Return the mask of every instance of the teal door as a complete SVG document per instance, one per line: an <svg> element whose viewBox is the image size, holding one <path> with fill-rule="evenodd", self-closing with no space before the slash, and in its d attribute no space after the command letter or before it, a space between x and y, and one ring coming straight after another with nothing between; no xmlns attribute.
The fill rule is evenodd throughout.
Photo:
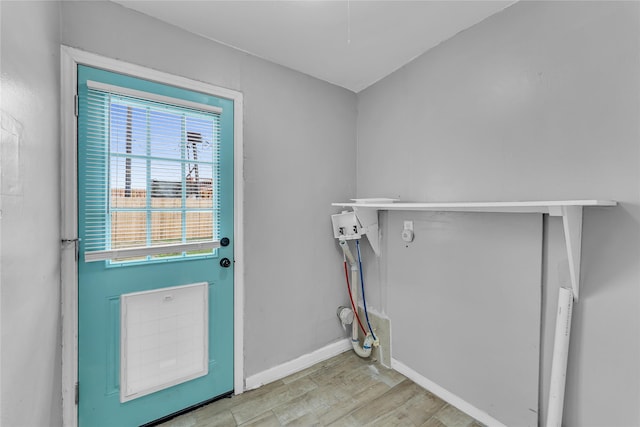
<svg viewBox="0 0 640 427"><path fill-rule="evenodd" d="M78 299L78 418L80 426L136 426L145 424L233 391L233 101L185 89L83 66L78 66L78 216L79 220Z"/></svg>

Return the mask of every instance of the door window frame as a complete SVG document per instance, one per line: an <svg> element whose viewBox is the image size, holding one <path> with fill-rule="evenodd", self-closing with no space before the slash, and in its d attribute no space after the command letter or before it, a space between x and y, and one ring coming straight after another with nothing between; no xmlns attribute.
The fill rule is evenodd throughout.
<svg viewBox="0 0 640 427"><path fill-rule="evenodd" d="M61 234L62 242L61 261L62 365L63 426L77 427L76 384L78 380L78 264L77 241L78 234L77 151L77 65L85 65L110 71L209 94L213 96L232 100L234 104L234 295L234 394L241 394L244 390L243 317L244 299L243 196L243 93L170 74L62 45L61 50Z"/></svg>

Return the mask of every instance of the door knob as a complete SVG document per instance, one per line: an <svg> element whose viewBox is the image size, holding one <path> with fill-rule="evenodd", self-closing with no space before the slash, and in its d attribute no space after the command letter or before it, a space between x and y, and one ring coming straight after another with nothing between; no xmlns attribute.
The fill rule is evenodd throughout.
<svg viewBox="0 0 640 427"><path fill-rule="evenodd" d="M231 261L227 258L222 258L220 261L220 266L224 268L228 268L231 264Z"/></svg>

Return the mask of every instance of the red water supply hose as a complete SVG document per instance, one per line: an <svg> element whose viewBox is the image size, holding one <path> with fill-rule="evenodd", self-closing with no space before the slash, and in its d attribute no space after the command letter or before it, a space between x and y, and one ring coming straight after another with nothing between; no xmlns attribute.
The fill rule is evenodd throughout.
<svg viewBox="0 0 640 427"><path fill-rule="evenodd" d="M344 266L346 282L347 286L348 294L350 298L352 308L356 319L362 331L366 337L367 333L359 317L358 312L355 306L351 292L351 288L349 280L348 270L347 263L348 262L344 261Z"/></svg>

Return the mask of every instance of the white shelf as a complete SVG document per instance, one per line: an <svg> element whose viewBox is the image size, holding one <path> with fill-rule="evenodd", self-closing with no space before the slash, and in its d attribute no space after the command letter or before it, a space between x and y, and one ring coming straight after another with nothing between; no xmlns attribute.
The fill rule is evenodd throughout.
<svg viewBox="0 0 640 427"><path fill-rule="evenodd" d="M525 213L534 213L553 214L558 209L564 207L609 206L616 206L618 202L607 200L568 200L564 201L525 201L503 202L440 202L436 203L426 202L414 202L372 203L362 202L332 203L333 206L371 209L380 210L432 211L482 212Z"/></svg>
<svg viewBox="0 0 640 427"><path fill-rule="evenodd" d="M538 213L562 217L573 293L575 299L577 300L579 293L582 226L582 211L584 207L609 207L618 205L616 201L606 200L578 200L544 201L485 202L441 202L437 203L425 202L379 202L380 199L371 199L370 203L360 198L358 202L336 203L331 204L337 207L353 208L376 254L379 255L378 210L465 212L522 213Z"/></svg>

